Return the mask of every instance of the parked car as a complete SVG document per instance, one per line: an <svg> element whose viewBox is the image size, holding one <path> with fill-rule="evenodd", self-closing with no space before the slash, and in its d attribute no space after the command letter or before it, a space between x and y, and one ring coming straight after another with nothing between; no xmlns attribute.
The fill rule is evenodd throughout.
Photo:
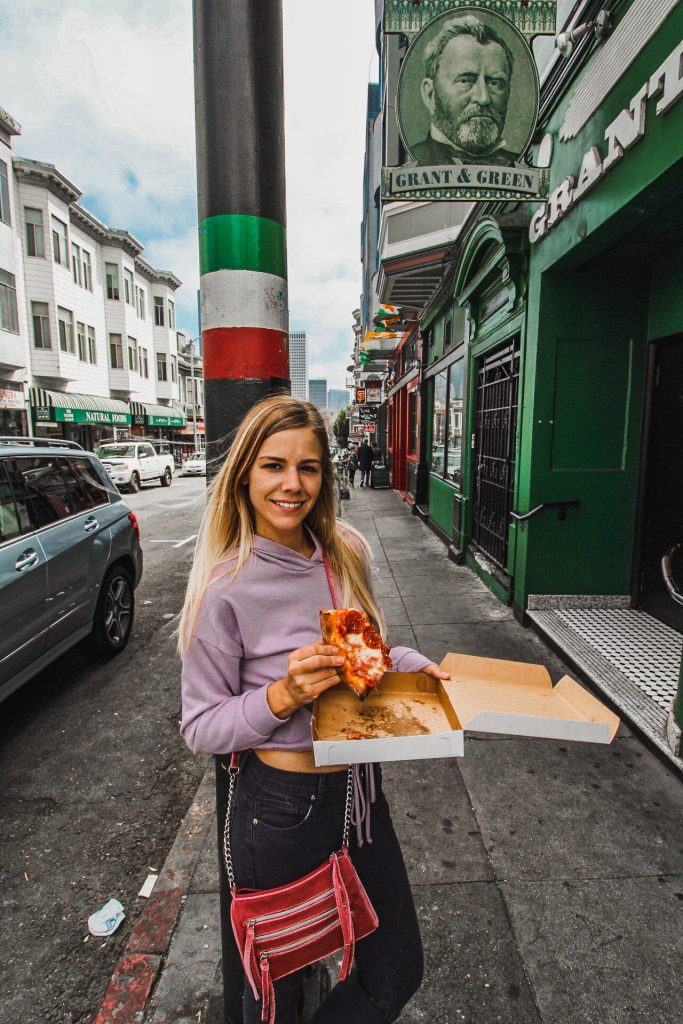
<svg viewBox="0 0 683 1024"><path fill-rule="evenodd" d="M79 641L85 640L90 651L99 658L111 658L125 649L133 626L135 603L134 592L142 577L143 561L137 518L112 484L98 459L72 442L1 438L0 443L0 701Z"/></svg>
<svg viewBox="0 0 683 1024"><path fill-rule="evenodd" d="M183 464L182 475L201 475L206 476L206 452L195 452L187 458Z"/></svg>
<svg viewBox="0 0 683 1024"><path fill-rule="evenodd" d="M158 453L150 441L137 441L129 439L100 445L95 452L112 481L120 488L125 488L132 493L138 492L142 484L156 479L165 487L170 486L175 466L172 453Z"/></svg>

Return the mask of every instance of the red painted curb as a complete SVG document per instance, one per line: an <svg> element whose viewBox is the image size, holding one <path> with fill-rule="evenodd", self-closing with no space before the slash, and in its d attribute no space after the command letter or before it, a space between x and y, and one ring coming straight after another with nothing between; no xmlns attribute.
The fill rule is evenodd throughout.
<svg viewBox="0 0 683 1024"><path fill-rule="evenodd" d="M157 954L165 953L169 946L182 905L182 899L187 886L159 893L153 892L143 913L133 927L126 949L131 954L142 952Z"/></svg>
<svg viewBox="0 0 683 1024"><path fill-rule="evenodd" d="M118 962L91 1024L137 1024L141 1021L176 928L193 873L202 850L206 833L213 821L214 803L213 769L209 769L203 777L162 868L155 888L132 928L125 952Z"/></svg>
<svg viewBox="0 0 683 1024"><path fill-rule="evenodd" d="M107 986L102 1002L92 1024L123 1024L134 1021L137 1014L144 1010L161 964L161 957L148 955L124 955L118 963L114 974Z"/></svg>

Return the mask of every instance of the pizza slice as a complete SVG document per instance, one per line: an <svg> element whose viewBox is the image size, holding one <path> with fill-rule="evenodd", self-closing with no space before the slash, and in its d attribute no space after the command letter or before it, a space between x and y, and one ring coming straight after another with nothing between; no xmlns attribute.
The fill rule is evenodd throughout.
<svg viewBox="0 0 683 1024"><path fill-rule="evenodd" d="M343 680L363 701L370 690L375 688L385 672L392 668L388 647L384 643L382 638L365 613L356 609L321 610L320 617L323 641L338 647L345 660L340 672Z"/></svg>

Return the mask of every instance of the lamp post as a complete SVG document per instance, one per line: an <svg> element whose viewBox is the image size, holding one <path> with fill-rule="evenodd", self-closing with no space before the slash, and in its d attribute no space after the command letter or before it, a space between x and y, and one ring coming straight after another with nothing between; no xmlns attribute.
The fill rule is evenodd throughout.
<svg viewBox="0 0 683 1024"><path fill-rule="evenodd" d="M197 414L198 408L194 370L194 351L195 345L198 339L191 339L189 343L191 366L192 408L193 406L193 432L194 450L197 451Z"/></svg>
<svg viewBox="0 0 683 1024"><path fill-rule="evenodd" d="M186 406L192 405L193 425L193 440L195 452L198 448L198 436L197 425L198 405L196 387L197 380L195 376L195 347L200 338L193 338L188 341L183 351L185 355L189 357L191 369L190 370L192 399L191 403L186 401Z"/></svg>

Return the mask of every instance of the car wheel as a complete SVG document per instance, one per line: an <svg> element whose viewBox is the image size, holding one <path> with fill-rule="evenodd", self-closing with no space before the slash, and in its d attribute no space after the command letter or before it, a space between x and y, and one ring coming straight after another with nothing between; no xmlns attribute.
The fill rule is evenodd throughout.
<svg viewBox="0 0 683 1024"><path fill-rule="evenodd" d="M171 469L167 467L164 473L160 478L160 482L162 487L167 487L171 485L172 479L172 474Z"/></svg>
<svg viewBox="0 0 683 1024"><path fill-rule="evenodd" d="M131 479L128 486L131 493L137 493L140 489L140 477L137 471L134 471L131 476Z"/></svg>
<svg viewBox="0 0 683 1024"><path fill-rule="evenodd" d="M129 571L122 566L114 566L106 575L102 584L93 622L93 628L87 643L92 654L104 660L114 657L124 649L128 642L132 628L135 604L133 583Z"/></svg>

